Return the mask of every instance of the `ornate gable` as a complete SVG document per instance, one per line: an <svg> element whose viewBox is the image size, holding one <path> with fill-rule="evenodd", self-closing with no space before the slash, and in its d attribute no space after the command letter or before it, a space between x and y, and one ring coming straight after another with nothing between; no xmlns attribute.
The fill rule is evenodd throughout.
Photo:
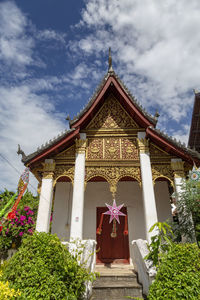
<svg viewBox="0 0 200 300"><path fill-rule="evenodd" d="M169 160L171 159L171 155L157 146L153 143L150 143L149 148L151 159L151 161L164 161Z"/></svg>
<svg viewBox="0 0 200 300"><path fill-rule="evenodd" d="M86 129L104 130L109 129L134 129L138 128L138 126L129 115L123 108L116 98L114 96L110 96L105 102L100 110L89 124Z"/></svg>
<svg viewBox="0 0 200 300"><path fill-rule="evenodd" d="M56 156L56 160L74 160L75 158L75 145L74 145L69 148L60 153Z"/></svg>

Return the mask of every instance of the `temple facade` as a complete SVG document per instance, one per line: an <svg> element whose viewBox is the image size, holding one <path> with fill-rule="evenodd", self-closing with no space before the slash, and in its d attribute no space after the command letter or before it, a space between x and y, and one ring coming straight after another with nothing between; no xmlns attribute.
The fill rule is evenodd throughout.
<svg viewBox="0 0 200 300"><path fill-rule="evenodd" d="M39 181L40 200L37 219L36 230L41 231L55 233L64 241L74 238L97 240L97 262L129 262L131 255L131 249L130 245L132 241L140 238L149 240L152 233L148 233L150 228L155 222L172 218L171 207L171 196L173 192L179 193L182 181L193 167L193 163L200 166L200 154L171 138L156 128L157 116L153 117L142 108L113 70L110 63L109 69L92 98L81 112L74 119L69 121L70 129L40 148L35 152L27 156L23 155L22 160ZM117 205L124 204L122 211L127 217L120 216L120 224L116 223L115 234L113 237L113 222L109 223L109 215L104 215L103 221L101 216L107 209L105 203L112 205L114 198ZM102 222L101 231L97 233L97 229Z"/></svg>

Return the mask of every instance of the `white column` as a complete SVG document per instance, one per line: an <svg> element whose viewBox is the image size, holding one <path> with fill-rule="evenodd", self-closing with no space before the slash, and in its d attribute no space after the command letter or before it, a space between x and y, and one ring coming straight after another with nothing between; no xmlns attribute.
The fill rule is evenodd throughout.
<svg viewBox="0 0 200 300"><path fill-rule="evenodd" d="M174 179L175 191L177 195L177 202L179 197L183 191L182 188L182 184L183 184L185 179L184 168L184 162L180 159L176 158L178 159L171 159L171 166L174 172Z"/></svg>
<svg viewBox="0 0 200 300"><path fill-rule="evenodd" d="M146 232L147 240L150 241L151 235L155 235L156 231L149 233L149 228L150 230L151 226L158 222L156 205L155 200L154 190L152 176L150 157L148 145L148 141L145 137L145 132L138 132L138 143L140 151L140 161L141 177L142 181L143 199L146 228Z"/></svg>
<svg viewBox="0 0 200 300"><path fill-rule="evenodd" d="M79 140L76 140L76 157L75 164L74 183L73 190L72 211L71 220L70 235L70 239L73 239L78 238L82 239L83 224L84 204L84 191L85 169L85 160L86 138L86 134L82 133Z"/></svg>
<svg viewBox="0 0 200 300"><path fill-rule="evenodd" d="M36 231L41 232L49 232L50 219L51 213L52 204L53 192L53 172L55 168L55 164L53 160L51 159L46 159L45 161L43 178L42 181L40 197L38 211L36 225Z"/></svg>

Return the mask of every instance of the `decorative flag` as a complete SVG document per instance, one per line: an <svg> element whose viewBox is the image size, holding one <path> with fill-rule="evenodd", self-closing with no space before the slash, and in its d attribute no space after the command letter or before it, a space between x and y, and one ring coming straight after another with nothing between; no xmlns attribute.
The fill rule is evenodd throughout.
<svg viewBox="0 0 200 300"><path fill-rule="evenodd" d="M23 189L25 185L27 186L29 182L29 170L30 169L26 168L25 169L21 176L20 177L18 184L18 193L20 193Z"/></svg>
<svg viewBox="0 0 200 300"><path fill-rule="evenodd" d="M106 205L109 210L106 212L102 214L110 215L110 218L109 223L111 223L113 219L116 219L119 224L120 224L119 217L120 216L127 216L119 210L121 210L121 209L124 205L124 204L117 206L115 200L113 200L113 204L112 206L107 204Z"/></svg>

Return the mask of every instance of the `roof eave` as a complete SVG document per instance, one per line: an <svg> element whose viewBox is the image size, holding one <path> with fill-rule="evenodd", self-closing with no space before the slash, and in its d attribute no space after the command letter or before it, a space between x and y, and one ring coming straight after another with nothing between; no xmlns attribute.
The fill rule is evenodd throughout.
<svg viewBox="0 0 200 300"><path fill-rule="evenodd" d="M174 140L165 134L157 131L155 128L149 127L148 127L146 131L147 137L151 138L160 145L161 143L164 149L168 149L177 156L182 158L182 159L187 161L191 164L195 163L194 162L198 165L200 165L200 154L197 152L190 149L189 149L182 144L174 141Z"/></svg>
<svg viewBox="0 0 200 300"><path fill-rule="evenodd" d="M79 128L77 128L69 131L63 138L59 139L59 141L56 140L55 143L51 144L51 145L44 149L41 149L41 151L37 151L28 156L26 160L24 158L23 162L25 165L31 167L31 165L32 165L41 160L44 160L48 155L52 154L55 150L60 148L61 147L65 144L68 144L69 142L77 137L79 133Z"/></svg>

